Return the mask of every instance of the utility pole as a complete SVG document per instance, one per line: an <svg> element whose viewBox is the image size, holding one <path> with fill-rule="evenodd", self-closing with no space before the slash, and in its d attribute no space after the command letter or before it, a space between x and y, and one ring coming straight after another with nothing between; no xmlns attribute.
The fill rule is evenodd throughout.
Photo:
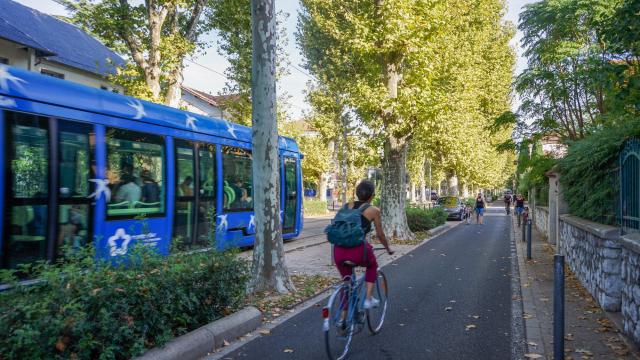
<svg viewBox="0 0 640 360"><path fill-rule="evenodd" d="M252 274L250 289L254 292L274 290L283 293L293 289L284 260L284 254L280 210L280 192L277 125L276 118L276 37L275 0L251 0L252 45L253 49L252 62L252 120L253 190L256 234L253 253Z"/></svg>

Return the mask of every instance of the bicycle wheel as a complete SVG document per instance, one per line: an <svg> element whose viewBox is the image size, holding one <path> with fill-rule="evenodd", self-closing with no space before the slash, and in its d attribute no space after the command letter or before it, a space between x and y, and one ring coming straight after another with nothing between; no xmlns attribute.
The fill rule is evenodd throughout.
<svg viewBox="0 0 640 360"><path fill-rule="evenodd" d="M382 327L386 314L388 303L388 285L386 277L382 270L378 269L378 276L375 284L373 296L380 300L380 303L378 307L366 310L367 324L369 329L372 334L377 334Z"/></svg>
<svg viewBox="0 0 640 360"><path fill-rule="evenodd" d="M326 349L327 354L330 360L341 360L345 358L348 352L354 331L354 322L346 316L348 309L348 286L344 285L337 288L330 297L326 308L323 309L324 322L323 327Z"/></svg>

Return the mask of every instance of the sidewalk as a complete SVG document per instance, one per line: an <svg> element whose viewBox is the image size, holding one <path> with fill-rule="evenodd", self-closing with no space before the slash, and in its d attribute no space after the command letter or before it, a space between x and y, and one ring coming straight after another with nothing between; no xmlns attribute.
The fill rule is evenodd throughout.
<svg viewBox="0 0 640 360"><path fill-rule="evenodd" d="M566 266L565 268L565 359L640 359L637 349L622 335L612 320L616 320L618 313L605 313ZM526 260L526 243L522 241L521 229L517 225L516 219L512 216L513 234L516 241L523 302L528 358L536 359L553 359L553 257L555 249L544 240L539 232L532 225L532 260Z"/></svg>

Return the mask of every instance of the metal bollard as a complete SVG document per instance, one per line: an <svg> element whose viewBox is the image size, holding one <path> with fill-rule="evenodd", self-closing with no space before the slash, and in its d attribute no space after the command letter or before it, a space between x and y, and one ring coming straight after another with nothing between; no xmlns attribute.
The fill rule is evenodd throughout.
<svg viewBox="0 0 640 360"><path fill-rule="evenodd" d="M532 259L532 248L531 250L532 244L532 222L530 218L527 222L527 230L526 228L527 234L527 259L530 260ZM525 230L523 227L523 231Z"/></svg>
<svg viewBox="0 0 640 360"><path fill-rule="evenodd" d="M554 257L554 319L554 360L564 360L564 302L565 298L564 283L564 256L556 254Z"/></svg>
<svg viewBox="0 0 640 360"><path fill-rule="evenodd" d="M521 228L522 236L522 242L526 242L526 232L524 228Z"/></svg>

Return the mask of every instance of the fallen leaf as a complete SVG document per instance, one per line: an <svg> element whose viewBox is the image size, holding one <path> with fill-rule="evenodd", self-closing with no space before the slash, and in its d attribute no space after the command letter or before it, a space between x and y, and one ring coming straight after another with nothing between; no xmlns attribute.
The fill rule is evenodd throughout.
<svg viewBox="0 0 640 360"><path fill-rule="evenodd" d="M397 324L401 327L404 327L406 325L402 323Z"/></svg>
<svg viewBox="0 0 640 360"><path fill-rule="evenodd" d="M263 335L268 335L270 334L270 330L264 329L263 330L259 330L259 333Z"/></svg>
<svg viewBox="0 0 640 360"><path fill-rule="evenodd" d="M567 333L564 338L565 340L572 341L574 340L574 338L573 334L569 333Z"/></svg>
<svg viewBox="0 0 640 360"><path fill-rule="evenodd" d="M452 307L448 306L450 307L445 307L445 311L452 311Z"/></svg>
<svg viewBox="0 0 640 360"><path fill-rule="evenodd" d="M287 353L292 353L295 351L292 349L284 349L284 351L282 352Z"/></svg>
<svg viewBox="0 0 640 360"><path fill-rule="evenodd" d="M534 353L528 353L524 355L526 357L524 358L533 359L537 359L542 358L542 355Z"/></svg>
<svg viewBox="0 0 640 360"><path fill-rule="evenodd" d="M456 300L451 300L448 302L452 303L456 303Z"/></svg>
<svg viewBox="0 0 640 360"><path fill-rule="evenodd" d="M526 343L530 346L532 346L537 347L538 345L537 343L530 341Z"/></svg>
<svg viewBox="0 0 640 360"><path fill-rule="evenodd" d="M583 354L589 356L593 356L593 353L591 351L584 349L576 349L575 352L578 353Z"/></svg>
<svg viewBox="0 0 640 360"><path fill-rule="evenodd" d="M478 315L473 315L472 317L475 319L479 319L481 317Z"/></svg>
<svg viewBox="0 0 640 360"><path fill-rule="evenodd" d="M225 340L223 342L223 346L229 346L230 345L229 341Z"/></svg>
<svg viewBox="0 0 640 360"><path fill-rule="evenodd" d="M470 325L466 325L465 330L475 329L476 327L476 325L472 324L468 324Z"/></svg>

